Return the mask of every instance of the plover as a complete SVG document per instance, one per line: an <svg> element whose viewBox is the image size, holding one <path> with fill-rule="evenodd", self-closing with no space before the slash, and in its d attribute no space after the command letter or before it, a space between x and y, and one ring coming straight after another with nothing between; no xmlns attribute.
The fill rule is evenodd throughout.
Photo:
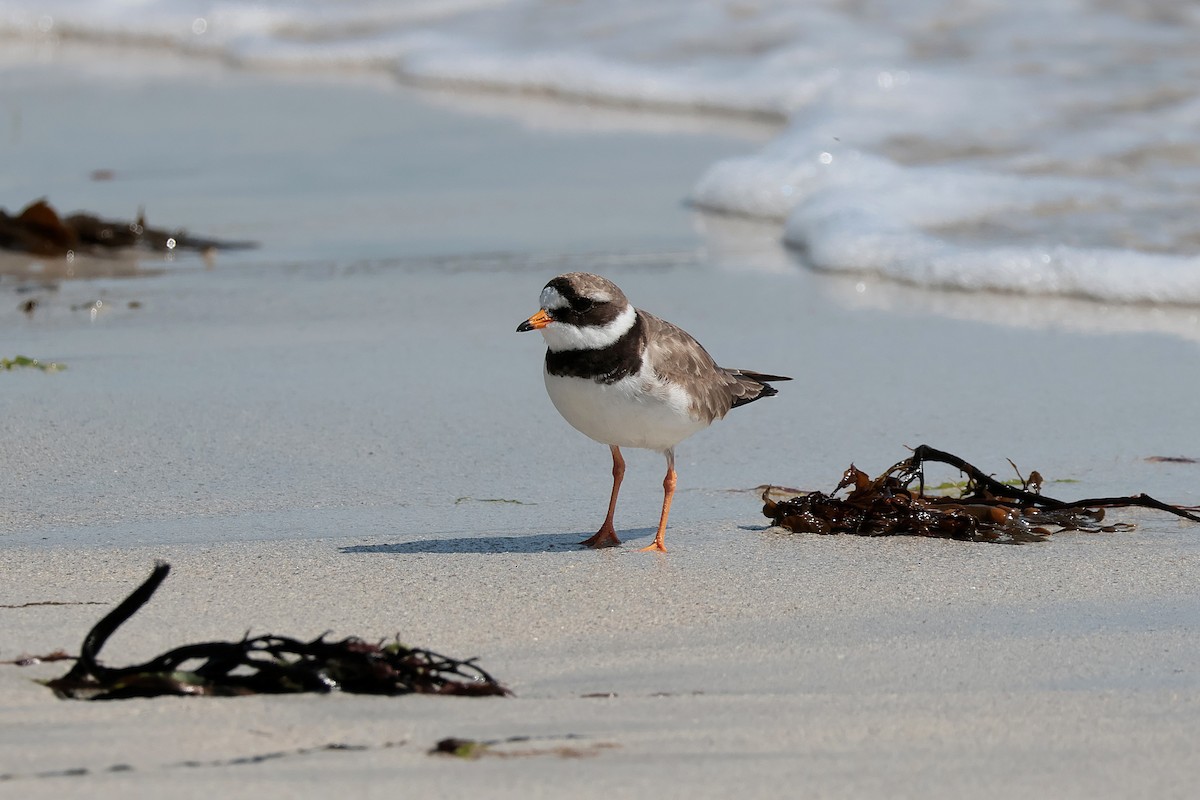
<svg viewBox="0 0 1200 800"><path fill-rule="evenodd" d="M700 344L683 329L632 306L621 289L607 279L590 273L576 272L557 276L547 283L540 294L540 310L518 326L517 332L540 330L548 347L544 367L545 387L555 407L568 423L591 439L611 447L613 483L607 515L598 532L579 544L597 548L620 545L612 522L625 467L620 447L644 448L664 453L667 462L662 509L655 540L642 550L665 551L664 534L676 484L674 448L678 443L720 419L734 408L777 393L768 381L787 381L787 377L719 367Z"/></svg>

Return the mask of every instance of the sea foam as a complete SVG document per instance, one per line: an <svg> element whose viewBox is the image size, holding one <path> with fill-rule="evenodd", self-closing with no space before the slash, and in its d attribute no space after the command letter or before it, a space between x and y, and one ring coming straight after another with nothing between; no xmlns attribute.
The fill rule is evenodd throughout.
<svg viewBox="0 0 1200 800"><path fill-rule="evenodd" d="M916 285L1086 297L1117 302L1200 303L1200 85L1186 77L1200 73L1200 11L1191 7L1118 0L1100 5L1061 0L871 3L770 0L581 0L571 3L529 0L316 0L289 2L170 0L42 0L0 3L0 35L50 39L62 37L162 45L255 68L388 71L404 81L551 95L604 104L757 116L780 121L782 132L759 151L715 164L698 178L691 200L700 208L781 222L781 235L820 269L878 274Z"/></svg>

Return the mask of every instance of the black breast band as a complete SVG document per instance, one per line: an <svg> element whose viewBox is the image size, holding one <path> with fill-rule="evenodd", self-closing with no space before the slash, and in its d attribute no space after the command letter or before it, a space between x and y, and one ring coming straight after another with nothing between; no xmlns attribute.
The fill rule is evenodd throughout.
<svg viewBox="0 0 1200 800"><path fill-rule="evenodd" d="M638 372L642 364L645 340L645 326L641 316L637 315L631 328L614 343L602 349L589 349L558 351L547 351L545 365L548 373L556 376L592 379L599 383L611 384Z"/></svg>

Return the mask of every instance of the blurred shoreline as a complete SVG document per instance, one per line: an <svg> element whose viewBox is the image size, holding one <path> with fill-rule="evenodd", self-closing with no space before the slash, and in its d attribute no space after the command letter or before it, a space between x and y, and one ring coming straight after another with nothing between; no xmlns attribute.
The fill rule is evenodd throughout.
<svg viewBox="0 0 1200 800"><path fill-rule="evenodd" d="M1197 69L1196 38L1200 17L1179 9L1150 13L1133 1L1067 6L1021 0L1001 6L980 1L953 7L931 0L864 12L854 5L767 0L746 4L668 0L641 9L591 0L565 5L529 0L403 4L314 0L265 6L245 0L146 3L131 17L121 2L44 0L40 4L12 3L0 13L0 28L26 52L58 42L108 42L114 49L156 47L184 72L189 58L200 72L228 69L328 85L331 78L378 87L453 87L449 102L550 129L688 132L751 137L755 143L711 160L691 174L686 195L695 206L784 224L776 236L803 250L812 265L826 271L881 275L912 286L1092 298L1108 304L1156 302L1200 307L1200 269L1195 232L1200 94L1176 79Z"/></svg>

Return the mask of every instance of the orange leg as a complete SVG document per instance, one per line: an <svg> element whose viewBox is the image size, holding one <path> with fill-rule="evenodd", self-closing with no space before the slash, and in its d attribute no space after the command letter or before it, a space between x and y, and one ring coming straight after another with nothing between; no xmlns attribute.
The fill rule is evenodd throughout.
<svg viewBox="0 0 1200 800"><path fill-rule="evenodd" d="M617 546L621 543L615 532L613 522L618 495L625 471L625 463L618 447L611 446L613 461L612 475L614 480L606 519L597 533L580 543L585 546L596 548Z"/></svg>
<svg viewBox="0 0 1200 800"><path fill-rule="evenodd" d="M667 465L667 472L663 482L664 492L664 497L661 515L655 539L653 543L641 549L643 551L649 551L666 552L664 537L671 505L676 486L676 473L674 469L674 453L672 448L666 451Z"/></svg>

